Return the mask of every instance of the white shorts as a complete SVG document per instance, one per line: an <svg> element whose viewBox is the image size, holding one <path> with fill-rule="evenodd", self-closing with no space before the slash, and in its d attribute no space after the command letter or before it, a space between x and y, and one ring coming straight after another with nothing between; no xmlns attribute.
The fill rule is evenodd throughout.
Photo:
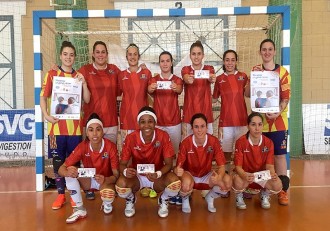
<svg viewBox="0 0 330 231"><path fill-rule="evenodd" d="M173 126L155 126L162 130L168 133L170 137L174 150L175 154L177 154L179 149L179 145L181 141L181 122L180 124Z"/></svg>
<svg viewBox="0 0 330 231"><path fill-rule="evenodd" d="M226 152L233 152L235 143L238 138L247 133L247 130L248 132L247 126L237 126L233 127L223 127L223 138L220 142L222 146L223 151Z"/></svg>
<svg viewBox="0 0 330 231"><path fill-rule="evenodd" d="M182 135L182 140L193 133L191 125L188 123L182 123L182 131L183 137ZM208 123L207 126L207 133L213 135L213 123Z"/></svg>
<svg viewBox="0 0 330 231"><path fill-rule="evenodd" d="M153 189L154 182L150 181L149 181L147 177L139 174L137 174L137 177L140 183L140 189L146 187Z"/></svg>
<svg viewBox="0 0 330 231"><path fill-rule="evenodd" d="M192 176L195 183L198 184L208 184L209 186L209 180L212 174L212 172L209 172L209 173L201 177L198 177Z"/></svg>
<svg viewBox="0 0 330 231"><path fill-rule="evenodd" d="M117 142L117 136L118 130L118 126L115 126L111 127L105 127L103 128L104 134L104 138L108 139L114 143L115 145Z"/></svg>

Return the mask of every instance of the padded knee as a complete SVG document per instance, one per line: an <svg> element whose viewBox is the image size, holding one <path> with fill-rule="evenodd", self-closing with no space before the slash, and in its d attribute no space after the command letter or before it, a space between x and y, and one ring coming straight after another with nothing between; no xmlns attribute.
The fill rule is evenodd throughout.
<svg viewBox="0 0 330 231"><path fill-rule="evenodd" d="M180 191L181 187L181 181L179 180L177 181L175 181L170 184L166 187L167 189L175 193L178 193Z"/></svg>
<svg viewBox="0 0 330 231"><path fill-rule="evenodd" d="M277 177L281 178L280 179L282 183L283 187L282 187L284 191L287 191L289 187L290 183L290 180L288 176L284 175L281 175Z"/></svg>
<svg viewBox="0 0 330 231"><path fill-rule="evenodd" d="M132 193L132 189L130 188L123 188L119 187L116 185L115 187L118 194L121 198L126 198Z"/></svg>
<svg viewBox="0 0 330 231"><path fill-rule="evenodd" d="M114 190L110 189L104 189L100 191L101 198L104 202L105 201L112 203L114 200L115 194Z"/></svg>

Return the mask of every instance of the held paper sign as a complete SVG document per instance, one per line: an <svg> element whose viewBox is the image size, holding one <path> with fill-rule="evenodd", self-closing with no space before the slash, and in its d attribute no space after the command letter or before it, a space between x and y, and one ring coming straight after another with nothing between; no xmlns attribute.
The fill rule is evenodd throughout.
<svg viewBox="0 0 330 231"><path fill-rule="evenodd" d="M155 172L155 168L154 164L137 164L137 170L138 174L154 173Z"/></svg>
<svg viewBox="0 0 330 231"><path fill-rule="evenodd" d="M157 81L157 87L158 91L160 89L171 89L170 87L172 82L170 81Z"/></svg>
<svg viewBox="0 0 330 231"><path fill-rule="evenodd" d="M279 104L280 100L279 73L272 71L252 71L250 80L251 90L250 95L251 93L251 107L252 111L256 112L265 113L275 113L280 111Z"/></svg>
<svg viewBox="0 0 330 231"><path fill-rule="evenodd" d="M96 173L96 169L94 168L78 168L78 177L87 178L94 177Z"/></svg>
<svg viewBox="0 0 330 231"><path fill-rule="evenodd" d="M194 78L197 79L209 79L210 75L209 70L195 70L194 73Z"/></svg>
<svg viewBox="0 0 330 231"><path fill-rule="evenodd" d="M68 119L79 120L81 111L82 82L76 79L72 78L58 77L56 75L53 79L53 83L51 103L51 115L59 119Z"/></svg>
<svg viewBox="0 0 330 231"><path fill-rule="evenodd" d="M255 172L254 175L254 182L258 182L270 180L271 178L270 171L268 170L266 170L264 171Z"/></svg>

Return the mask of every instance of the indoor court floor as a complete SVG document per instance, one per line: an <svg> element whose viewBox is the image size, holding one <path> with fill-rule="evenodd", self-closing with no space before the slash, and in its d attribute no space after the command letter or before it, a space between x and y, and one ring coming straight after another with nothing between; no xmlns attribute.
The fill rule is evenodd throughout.
<svg viewBox="0 0 330 231"><path fill-rule="evenodd" d="M36 230L40 231L65 230L89 231L100 230L132 230L136 231L181 230L233 230L256 231L260 230L273 231L317 231L330 230L330 186L330 160L303 160L293 159L291 163L291 175L290 206L278 206L276 195L272 197L270 210L265 210L260 207L260 202L258 194L250 200L245 199L247 210L238 210L235 206L235 198L233 192L229 198L220 198L214 201L218 212L212 214L208 212L206 204L199 191L194 191L191 202L192 214L182 214L180 206L170 205L168 218L159 218L157 214L157 199L145 198L138 196L135 216L127 219L124 214L125 201L119 197L115 199L113 213L105 216L100 209L101 201L97 192L95 201L85 201L88 217L73 224L66 224L65 221L72 211L70 203L66 203L60 210L51 210L51 205L57 194L56 190L47 190L43 192L35 192L35 167L20 167L0 168L0 230L8 231L25 230ZM67 200L70 197L67 192Z"/></svg>

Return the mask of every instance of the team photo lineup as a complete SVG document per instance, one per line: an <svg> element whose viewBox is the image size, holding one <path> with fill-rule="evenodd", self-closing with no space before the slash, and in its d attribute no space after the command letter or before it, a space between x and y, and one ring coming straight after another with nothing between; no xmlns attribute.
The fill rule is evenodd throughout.
<svg viewBox="0 0 330 231"><path fill-rule="evenodd" d="M125 200L126 204L123 216L130 217L134 216L138 192L143 197L158 198L158 216L164 218L169 215L170 205L179 205L184 213L190 213L195 209L190 203L192 193L197 193L204 197L209 213L216 213L214 199L236 197L234 206L241 210L248 209L245 200L255 198L255 194L259 194L260 206L264 209L271 209L270 197L276 197L279 204L285 206L289 204L288 191L290 182L287 171L288 109L291 92L290 88L291 80L289 72L282 66L275 63L276 49L274 41L270 39L263 39L258 48L261 61L251 68L251 72L269 72L278 75L278 87L266 86L267 91L259 91L251 87L250 74L238 70L239 54L234 50L226 50L222 57L222 74L217 75L213 66L204 64L204 44L198 40L191 44L189 54L191 65L182 67L181 76L173 75L173 58L170 51L164 51L159 54L159 73L151 73L146 64L139 62L141 56L138 44L131 43L125 48L127 69L122 70L115 65L107 62L110 51L104 41L95 41L92 51L92 63L84 65L77 70L73 68L75 61L77 48L69 41L63 41L59 52L60 63L51 67L44 78L40 95L40 108L47 123L48 143L48 158L52 159L56 186L58 193L52 204L53 211L62 208L66 201L65 190L69 190L73 212L65 221L69 224L87 217L87 214L100 211L87 211L84 205L84 199L91 200L100 195L102 203L100 205L104 214L111 214L115 200ZM81 87L81 94L70 92L54 94L54 78L72 78L76 80L72 84ZM220 113L217 129L213 129L214 118L212 104L220 102ZM246 98L253 99L254 108L263 109L263 113L251 110L246 102ZM278 111L266 111L271 105L277 107ZM183 106L179 106L179 97L183 93ZM80 112L80 119L69 117ZM119 105L116 97L121 97Z"/></svg>

